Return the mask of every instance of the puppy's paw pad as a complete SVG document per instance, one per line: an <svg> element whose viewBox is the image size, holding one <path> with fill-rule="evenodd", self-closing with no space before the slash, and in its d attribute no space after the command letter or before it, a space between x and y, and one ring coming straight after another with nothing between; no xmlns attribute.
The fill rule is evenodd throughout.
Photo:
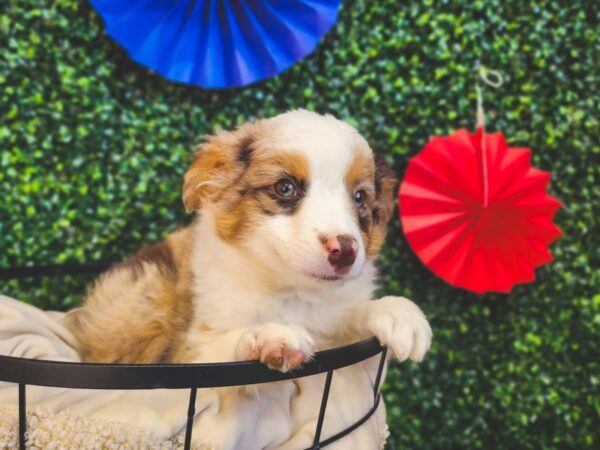
<svg viewBox="0 0 600 450"><path fill-rule="evenodd" d="M283 371L292 370L302 365L307 359L306 355L302 351L298 350L279 347L273 349L264 351L260 359L264 363L270 368Z"/></svg>
<svg viewBox="0 0 600 450"><path fill-rule="evenodd" d="M300 366L309 359L307 357L301 350L285 349L284 353L289 365L292 370Z"/></svg>
<svg viewBox="0 0 600 450"><path fill-rule="evenodd" d="M245 332L240 338L236 351L238 358L245 360L252 360L259 359L269 367L284 372L294 369L300 366L310 358L314 352L314 343L312 339L304 329L300 327L268 323L254 328Z"/></svg>
<svg viewBox="0 0 600 450"><path fill-rule="evenodd" d="M280 343L274 342L263 347L260 356L260 360L271 368L279 369L283 367L285 361L284 354L284 348L280 346Z"/></svg>

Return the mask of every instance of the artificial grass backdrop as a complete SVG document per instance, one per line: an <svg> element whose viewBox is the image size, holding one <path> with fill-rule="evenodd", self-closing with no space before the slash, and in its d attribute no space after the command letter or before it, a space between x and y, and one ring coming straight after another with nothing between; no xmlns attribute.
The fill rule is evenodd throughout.
<svg viewBox="0 0 600 450"><path fill-rule="evenodd" d="M593 2L524 1L345 1L338 23L313 55L275 79L245 89L211 92L172 84L131 62L123 50L104 34L102 21L86 2L71 0L10 0L0 9L0 187L0 266L119 260L140 246L156 241L186 219L180 200L181 180L197 136L298 107L331 113L356 125L378 151L385 153L401 176L410 157L420 150L430 136L473 125L475 108L474 67L479 61L504 73L506 81L501 90L485 92L489 129L504 131L511 145L532 146L534 165L554 173L550 192L565 203L556 220L566 235L552 246L556 261L539 271L536 283L518 287L509 295L477 296L449 287L425 269L408 248L395 219L382 260L382 291L412 298L427 312L435 333L432 350L423 364L395 364L388 377L386 390L393 449L534 449L600 447L600 351L599 186L598 107L599 13ZM68 309L81 300L87 278L11 282L0 287L2 292L47 308Z"/></svg>

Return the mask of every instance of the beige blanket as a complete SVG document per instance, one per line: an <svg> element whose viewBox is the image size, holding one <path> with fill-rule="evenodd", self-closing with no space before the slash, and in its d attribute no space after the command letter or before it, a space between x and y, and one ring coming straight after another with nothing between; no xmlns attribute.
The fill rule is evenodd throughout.
<svg viewBox="0 0 600 450"><path fill-rule="evenodd" d="M186 421L188 390L115 391L71 389L27 386L28 433L28 447L43 449L84 449L88 448L167 449L182 447L182 432ZM74 338L62 324L63 313L41 311L35 307L0 295L0 354L19 357L61 361L79 361L79 357L73 348ZM18 437L18 421L17 416L18 388L15 384L0 382L0 449L13 449L17 447Z"/></svg>

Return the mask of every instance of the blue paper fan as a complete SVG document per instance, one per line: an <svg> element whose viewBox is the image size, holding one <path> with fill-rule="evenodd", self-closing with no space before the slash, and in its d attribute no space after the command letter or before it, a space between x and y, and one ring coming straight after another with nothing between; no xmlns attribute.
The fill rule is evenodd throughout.
<svg viewBox="0 0 600 450"><path fill-rule="evenodd" d="M313 51L321 37L328 31L335 22L341 0L90 0L93 5L105 20L107 33L124 47L133 60L157 72L169 80L209 88L220 88L246 85L278 74Z"/></svg>

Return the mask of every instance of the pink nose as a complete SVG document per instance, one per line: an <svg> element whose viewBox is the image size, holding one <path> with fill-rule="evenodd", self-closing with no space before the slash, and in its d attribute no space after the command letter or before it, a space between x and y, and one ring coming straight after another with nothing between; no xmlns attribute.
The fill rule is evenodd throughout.
<svg viewBox="0 0 600 450"><path fill-rule="evenodd" d="M340 234L342 235L332 236L326 239L324 245L328 253L328 260L337 271L345 271L351 267L355 260L358 249L358 244L355 238L348 234Z"/></svg>

